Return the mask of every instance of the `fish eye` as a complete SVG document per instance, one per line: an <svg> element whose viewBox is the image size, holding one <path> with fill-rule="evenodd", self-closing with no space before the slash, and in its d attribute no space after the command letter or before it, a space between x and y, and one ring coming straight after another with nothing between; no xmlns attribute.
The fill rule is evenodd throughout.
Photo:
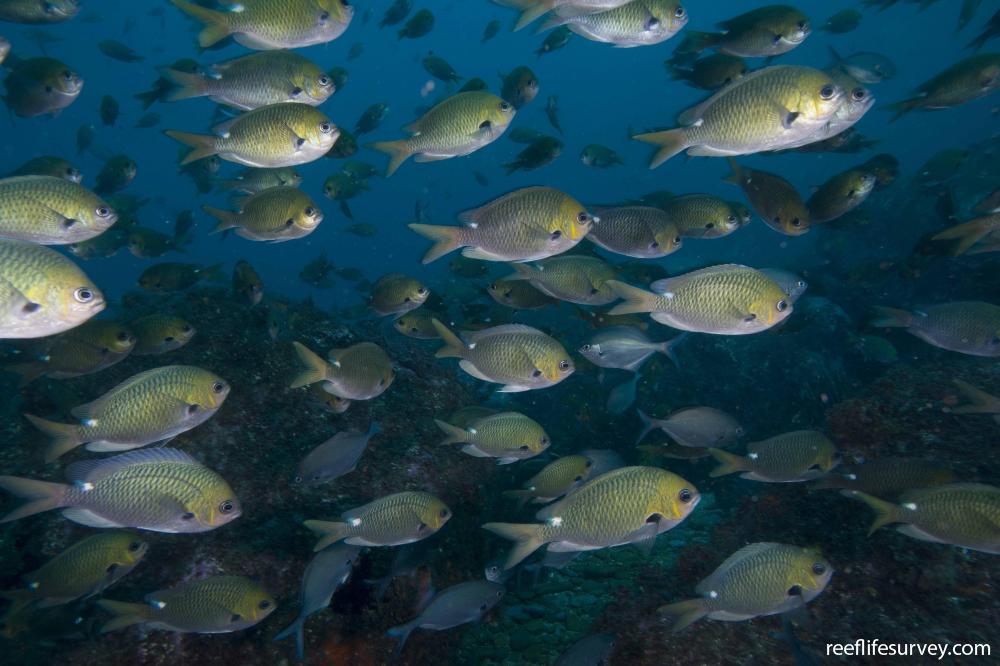
<svg viewBox="0 0 1000 666"><path fill-rule="evenodd" d="M68 70L67 70L62 73L64 79L68 81L71 81L74 77L72 72Z"/></svg>
<svg viewBox="0 0 1000 666"><path fill-rule="evenodd" d="M796 227L800 227L802 223L800 219L801 218L796 217L794 218L793 218L791 222L792 226Z"/></svg>
<svg viewBox="0 0 1000 666"><path fill-rule="evenodd" d="M679 6L675 9L674 13L674 17L679 19L684 17L686 13L685 9L681 6Z"/></svg>
<svg viewBox="0 0 1000 666"><path fill-rule="evenodd" d="M586 224L590 219L589 214L584 211L577 214L577 222L581 224Z"/></svg>
<svg viewBox="0 0 1000 666"><path fill-rule="evenodd" d="M192 331L192 327L188 324L186 324L182 326L182 332L188 333Z"/></svg>
<svg viewBox="0 0 1000 666"><path fill-rule="evenodd" d="M116 338L118 341L125 342L129 340L130 339L130 335L125 331L121 331L117 334Z"/></svg>
<svg viewBox="0 0 1000 666"><path fill-rule="evenodd" d="M689 503L693 498L693 493L689 489L685 488L678 493L678 497L682 503Z"/></svg>
<svg viewBox="0 0 1000 666"><path fill-rule="evenodd" d="M323 122L325 123L321 123L319 127L321 132L325 134L331 132L332 130L332 125L327 122Z"/></svg>
<svg viewBox="0 0 1000 666"><path fill-rule="evenodd" d="M675 245L679 245L682 243L682 239L680 236L676 236L673 240L673 244Z"/></svg>
<svg viewBox="0 0 1000 666"><path fill-rule="evenodd" d="M744 433L744 429L742 427L738 427L735 429L735 433L737 437L742 437Z"/></svg>
<svg viewBox="0 0 1000 666"><path fill-rule="evenodd" d="M796 283L797 287L798 287L803 289L807 287L807 283L803 280L800 280Z"/></svg>
<svg viewBox="0 0 1000 666"><path fill-rule="evenodd" d="M728 222L732 223L736 221L736 219L735 215L730 214L727 218L727 222Z"/></svg>
<svg viewBox="0 0 1000 666"><path fill-rule="evenodd" d="M565 359L561 361L560 360L559 367L561 370L566 370L570 368L570 361Z"/></svg>
<svg viewBox="0 0 1000 666"><path fill-rule="evenodd" d="M101 206L95 209L95 213L98 217L103 218L110 216L111 212L110 208L105 206Z"/></svg>
<svg viewBox="0 0 1000 666"><path fill-rule="evenodd" d="M503 111L507 111L511 109L511 104L505 101L501 101L499 105L500 110Z"/></svg>
<svg viewBox="0 0 1000 666"><path fill-rule="evenodd" d="M592 467L593 463L593 461L589 459L588 459L585 464L585 467L589 469L590 468Z"/></svg>
<svg viewBox="0 0 1000 666"><path fill-rule="evenodd" d="M231 500L225 500L219 505L219 509L221 513L226 514L231 513L235 508L235 503Z"/></svg>
<svg viewBox="0 0 1000 666"><path fill-rule="evenodd" d="M852 92L852 97L855 101L859 101L863 100L866 96L866 92L864 88L855 88Z"/></svg>
<svg viewBox="0 0 1000 666"><path fill-rule="evenodd" d="M825 100L831 99L834 95L836 91L834 85L828 84L821 88L820 93L820 97Z"/></svg>
<svg viewBox="0 0 1000 666"><path fill-rule="evenodd" d="M822 563L814 563L812 566L812 570L815 575L823 575L826 571L826 566Z"/></svg>
<svg viewBox="0 0 1000 666"><path fill-rule="evenodd" d="M808 26L808 22L804 21L800 21L797 23L797 27L802 30L806 30Z"/></svg>
<svg viewBox="0 0 1000 666"><path fill-rule="evenodd" d="M137 551L141 548L142 542L136 541L134 541L129 544L128 549L131 552L135 552Z"/></svg>
<svg viewBox="0 0 1000 666"><path fill-rule="evenodd" d="M73 295L76 300L81 303L87 303L93 300L95 296L93 291L90 289L85 287L81 287L74 291Z"/></svg>
<svg viewBox="0 0 1000 666"><path fill-rule="evenodd" d="M410 332L412 333L416 333L418 332L418 328L414 326L410 328Z"/></svg>
<svg viewBox="0 0 1000 666"><path fill-rule="evenodd" d="M781 300L776 303L776 308L778 312L782 312L786 310L788 306L787 302L785 300Z"/></svg>
<svg viewBox="0 0 1000 666"><path fill-rule="evenodd" d="M586 344L581 347L581 351L583 352L587 352L591 350L592 346L590 344Z"/></svg>
<svg viewBox="0 0 1000 666"><path fill-rule="evenodd" d="M325 75L319 77L318 82L321 86L327 86L331 83L330 79L326 76Z"/></svg>
<svg viewBox="0 0 1000 666"><path fill-rule="evenodd" d="M417 291L418 295L423 295L427 293L427 291L426 287L420 286Z"/></svg>
<svg viewBox="0 0 1000 666"><path fill-rule="evenodd" d="M212 389L214 393L221 393L225 387L225 383L217 381L212 385Z"/></svg>
<svg viewBox="0 0 1000 666"><path fill-rule="evenodd" d="M439 512L438 514L440 518L447 518L450 514L450 512L448 508L442 508Z"/></svg>
<svg viewBox="0 0 1000 666"><path fill-rule="evenodd" d="M540 440L540 444L543 446L547 445L549 442L549 440L547 436L543 436Z"/></svg>
<svg viewBox="0 0 1000 666"><path fill-rule="evenodd" d="M304 211L305 216L309 217L313 217L314 216L316 211L313 207L306 207Z"/></svg>
<svg viewBox="0 0 1000 666"><path fill-rule="evenodd" d="M267 609L271 606L271 602L268 600L263 600L258 604L258 608L262 610L266 610Z"/></svg>

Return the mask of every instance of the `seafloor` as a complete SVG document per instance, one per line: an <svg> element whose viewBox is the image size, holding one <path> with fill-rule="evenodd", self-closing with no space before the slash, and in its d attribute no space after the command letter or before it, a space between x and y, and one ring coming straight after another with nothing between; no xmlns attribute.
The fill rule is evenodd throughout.
<svg viewBox="0 0 1000 666"><path fill-rule="evenodd" d="M327 518L381 495L406 489L431 490L454 509L454 517L436 538L438 555L416 577L396 579L381 604L363 579L380 576L393 556L389 549L370 551L327 609L306 623L307 663L377 665L391 662L394 644L384 630L409 619L431 580L437 589L482 575L484 565L504 544L478 527L487 520L518 518L515 505L500 495L526 478L519 465L497 466L442 445L432 418L494 397L491 387L460 374L453 361L433 359L437 344L404 338L374 319L348 324L308 304L292 305L279 341L269 339L263 309L239 306L225 289L212 285L170 297L129 297L129 316L167 309L193 322L200 332L187 347L163 357L134 357L96 375L63 381L41 380L0 404L1 472L58 480L61 466L41 463L41 437L19 415L25 411L57 418L139 370L165 363L197 364L224 376L234 389L216 417L174 441L225 476L245 506L242 518L213 532L191 535L147 534L152 548L142 564L106 594L127 601L179 581L218 572L255 576L279 599L279 608L268 620L240 634L179 635L133 628L101 636L102 611L88 603L48 611L30 632L3 643L3 664L274 664L294 662L294 642L271 639L296 616L299 581L315 540L300 524L304 518ZM585 555L565 569L511 581L505 601L478 625L412 635L399 664L547 664L575 640L594 631L613 631L618 637L612 664L793 664L776 617L735 624L703 621L677 635L654 612L659 604L692 596L695 584L732 552L751 541L770 540L819 547L837 570L827 591L812 603L797 636L805 650L823 656L826 644L874 637L893 642L982 642L995 638L1000 608L998 571L993 556L913 540L887 529L866 537L871 510L832 491L811 490L805 484L761 484L730 477L709 480L710 461L665 459L652 448L633 448L639 426L634 410L615 418L604 413L606 389L581 359L577 376L553 388L501 398L543 421L558 455L586 448L615 448L630 462L665 465L696 484L705 498L689 520L660 538L651 557L624 547ZM927 458L955 470L961 478L997 483L996 448L1000 427L988 416L949 414L955 376L1000 395L998 364L939 351L901 333L891 335L900 359L887 365L866 358L849 344L859 330L832 301L858 292L845 278L817 288L800 302L791 325L775 333L739 338L694 337L680 349L680 370L658 357L645 368L637 405L657 416L694 401L726 409L747 425L749 442L798 427L825 429L847 461L893 454ZM335 416L304 392L285 388L296 369L291 339L319 350L366 338L384 345L398 367L397 381L383 396ZM4 526L0 534L0 588L16 588L18 578L88 531L53 512ZM372 417L383 427L354 472L326 486L300 488L293 481L295 464L305 452L343 427L365 428ZM1000 292L1000 262L985 260L957 275L955 262L932 262L920 281L971 297ZM901 270L889 268L885 280L899 281Z"/></svg>

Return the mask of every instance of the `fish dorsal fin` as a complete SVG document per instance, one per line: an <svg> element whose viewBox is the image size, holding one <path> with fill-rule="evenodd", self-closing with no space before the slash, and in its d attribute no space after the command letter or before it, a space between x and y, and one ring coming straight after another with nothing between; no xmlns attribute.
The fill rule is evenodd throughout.
<svg viewBox="0 0 1000 666"><path fill-rule="evenodd" d="M201 463L183 451L167 448L143 448L108 458L75 462L66 467L65 473L67 480L74 483L94 483L124 468L139 464L163 462L201 466Z"/></svg>
<svg viewBox="0 0 1000 666"><path fill-rule="evenodd" d="M655 293L662 295L675 290L678 286L696 278L700 278L712 275L727 273L737 269L748 269L747 266L736 264L722 264L697 270L680 275L655 281L650 285L650 289Z"/></svg>
<svg viewBox="0 0 1000 666"><path fill-rule="evenodd" d="M720 583L736 565L745 560L766 552L780 545L772 542L759 542L745 546L731 555L711 574L697 585L695 589L697 594L705 595L717 588Z"/></svg>
<svg viewBox="0 0 1000 666"><path fill-rule="evenodd" d="M77 406L70 411L74 417L84 420L95 418L101 414L107 402L121 392L135 385L164 370L163 367L145 371L137 374L125 380L94 401Z"/></svg>
<svg viewBox="0 0 1000 666"><path fill-rule="evenodd" d="M697 124L706 109L720 97L738 86L744 85L748 81L758 77L762 74L775 68L773 67L765 67L748 73L738 80L724 87L703 101L681 112L677 117L678 123L683 126L689 126Z"/></svg>
<svg viewBox="0 0 1000 666"><path fill-rule="evenodd" d="M506 324L478 331L470 332L465 332L463 336L469 344L474 344L479 340L498 335L511 335L515 334L528 335L545 336L546 334L539 330L529 326L521 324Z"/></svg>

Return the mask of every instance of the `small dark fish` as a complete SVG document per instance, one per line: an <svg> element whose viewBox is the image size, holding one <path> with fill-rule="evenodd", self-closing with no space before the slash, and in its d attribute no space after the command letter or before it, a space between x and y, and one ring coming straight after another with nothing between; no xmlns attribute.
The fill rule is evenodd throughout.
<svg viewBox="0 0 1000 666"><path fill-rule="evenodd" d="M539 82L537 76L527 66L518 66L508 74L500 74L502 84L500 97L511 103L517 110L531 102L537 95L539 90Z"/></svg>
<svg viewBox="0 0 1000 666"><path fill-rule="evenodd" d="M600 666L604 664L610 664L610 658L615 646L615 637L613 633L604 632L586 636L577 641L557 658L553 666Z"/></svg>
<svg viewBox="0 0 1000 666"><path fill-rule="evenodd" d="M340 91L346 86L349 76L348 71L342 67L333 67L327 72L334 84L335 90Z"/></svg>
<svg viewBox="0 0 1000 666"><path fill-rule="evenodd" d="M349 225L345 229L345 231L361 237L372 237L378 234L378 228L376 225L369 223L354 223Z"/></svg>
<svg viewBox="0 0 1000 666"><path fill-rule="evenodd" d="M137 128L147 128L155 126L159 124L161 120L161 116L157 113L153 112L152 113L148 113L139 118L134 127Z"/></svg>
<svg viewBox="0 0 1000 666"><path fill-rule="evenodd" d="M236 294L249 303L251 307L257 305L262 299L264 295L264 288L262 280L250 263L244 260L241 260L236 263L233 274L232 283L233 290Z"/></svg>
<svg viewBox="0 0 1000 666"><path fill-rule="evenodd" d="M421 60L425 70L434 77L447 83L458 83L462 78L449 63L442 58L431 52Z"/></svg>
<svg viewBox="0 0 1000 666"><path fill-rule="evenodd" d="M978 50L984 46L987 42L1000 36L1000 10L998 10L989 20L980 34L969 43L966 47L974 50Z"/></svg>
<svg viewBox="0 0 1000 666"><path fill-rule="evenodd" d="M339 137L331 149L326 153L325 157L336 159L345 159L351 157L357 153L358 149L358 144L355 135L350 132L345 128L341 127Z"/></svg>
<svg viewBox="0 0 1000 666"><path fill-rule="evenodd" d="M317 258L305 265L299 274L299 278L304 282L318 288L328 288L332 286L333 280L331 275L335 269L334 265L329 262L325 253L321 253Z"/></svg>
<svg viewBox="0 0 1000 666"><path fill-rule="evenodd" d="M119 115L119 104L111 95L105 95L102 99L100 105L100 116L104 125L110 126L114 125Z"/></svg>
<svg viewBox="0 0 1000 666"><path fill-rule="evenodd" d="M113 59L128 63L138 62L144 60L144 57L139 55L130 47L122 43L115 40L103 40L98 43L98 49L105 55Z"/></svg>
<svg viewBox="0 0 1000 666"><path fill-rule="evenodd" d="M546 115L551 125L561 134L563 133L560 124L558 116L559 111L558 104L558 97L554 95L548 98L545 110Z"/></svg>
<svg viewBox="0 0 1000 666"><path fill-rule="evenodd" d="M843 34L854 30L860 25L862 18L862 14L858 11L854 9L845 9L830 16L824 24L819 29L836 34Z"/></svg>
<svg viewBox="0 0 1000 666"><path fill-rule="evenodd" d="M553 52L564 47L573 35L573 33L567 25L562 25L550 32L535 53L540 57L545 54Z"/></svg>
<svg viewBox="0 0 1000 666"><path fill-rule="evenodd" d="M410 18L401 30L398 31L397 38L401 39L405 37L415 39L423 36L427 34L432 30L435 20L433 13L426 9L421 9Z"/></svg>
<svg viewBox="0 0 1000 666"><path fill-rule="evenodd" d="M129 185L135 177L137 172L137 165L132 159L125 155L115 155L106 162L97 176L97 183L94 189L96 193L104 195L120 191Z"/></svg>
<svg viewBox="0 0 1000 666"><path fill-rule="evenodd" d="M171 81L166 78L161 76L153 84L151 90L138 93L132 96L141 101L144 109L148 109L154 102L164 102L168 96L176 87ZM169 69L185 73L195 73L199 68L198 63L192 59L187 58L176 61L170 65Z"/></svg>
<svg viewBox="0 0 1000 666"><path fill-rule="evenodd" d="M533 142L520 152L514 161L503 165L509 175L519 170L533 170L551 163L562 153L563 142L552 136L543 136Z"/></svg>
<svg viewBox="0 0 1000 666"><path fill-rule="evenodd" d="M488 86L484 79L476 77L468 80L457 92L470 92L474 91L487 90Z"/></svg>
<svg viewBox="0 0 1000 666"><path fill-rule="evenodd" d="M299 464L295 481L304 484L316 484L330 482L353 471L371 439L380 431L379 424L373 421L366 433L355 431L343 431L311 450Z"/></svg>
<svg viewBox="0 0 1000 666"><path fill-rule="evenodd" d="M497 35L501 27L501 20L494 19L486 25L481 41L484 42L488 41Z"/></svg>
<svg viewBox="0 0 1000 666"><path fill-rule="evenodd" d="M355 42L350 48L347 55L347 60L350 61L355 59L359 57L363 54L364 50L364 46L362 42Z"/></svg>
<svg viewBox="0 0 1000 666"><path fill-rule="evenodd" d="M398 638L397 653L401 652L410 634L417 628L424 628L438 631L477 621L500 601L504 595L505 589L503 585L485 580L460 583L448 588L433 597L425 609L415 618L405 624L391 628L386 635Z"/></svg>
<svg viewBox="0 0 1000 666"><path fill-rule="evenodd" d="M391 25L395 25L399 23L408 15L412 8L412 0L394 0L393 4L388 7L383 16L379 24L380 27L385 27Z"/></svg>
<svg viewBox="0 0 1000 666"><path fill-rule="evenodd" d="M374 131L381 123L389 113L389 106L384 103L380 102L371 105L363 112L356 124L354 132L357 136ZM341 136L336 143L339 143L343 136Z"/></svg>
<svg viewBox="0 0 1000 666"><path fill-rule="evenodd" d="M489 185L489 181L485 175L478 171L472 171L473 175L477 183L485 187Z"/></svg>

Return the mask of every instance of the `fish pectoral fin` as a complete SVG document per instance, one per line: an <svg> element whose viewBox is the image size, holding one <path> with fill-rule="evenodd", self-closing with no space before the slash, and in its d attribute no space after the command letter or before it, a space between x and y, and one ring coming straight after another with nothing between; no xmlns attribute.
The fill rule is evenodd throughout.
<svg viewBox="0 0 1000 666"><path fill-rule="evenodd" d="M646 556L652 552L659 529L659 516L656 520L648 520L646 524L631 536L630 543Z"/></svg>
<svg viewBox="0 0 1000 666"><path fill-rule="evenodd" d="M481 248L475 247L465 247L462 251L462 255L467 258L476 259L487 261L504 261L504 259Z"/></svg>
<svg viewBox="0 0 1000 666"><path fill-rule="evenodd" d="M468 374L483 381L491 382L494 381L476 368L470 361L464 359L459 362L459 367Z"/></svg>
<svg viewBox="0 0 1000 666"><path fill-rule="evenodd" d="M499 393L508 393L523 392L531 390L531 387L515 385L505 385L496 391Z"/></svg>
<svg viewBox="0 0 1000 666"><path fill-rule="evenodd" d="M111 442L104 440L96 440L85 445L86 450L93 452L100 452L104 453L111 452L120 452L138 448L145 445L141 443L121 442Z"/></svg>
<svg viewBox="0 0 1000 666"><path fill-rule="evenodd" d="M418 163L422 163L439 161L455 157L453 155L426 153L419 153L414 156L414 161Z"/></svg>
<svg viewBox="0 0 1000 666"><path fill-rule="evenodd" d="M542 562L542 566L558 569L562 569L582 554L583 551L567 551L563 552L547 549L547 550Z"/></svg>
<svg viewBox="0 0 1000 666"><path fill-rule="evenodd" d="M481 458L491 457L473 445L468 444L462 447L461 446L461 451L469 456Z"/></svg>
<svg viewBox="0 0 1000 666"><path fill-rule="evenodd" d="M97 528L120 528L125 526L108 519L100 516L87 509L79 507L71 507L63 510L62 515L68 520L84 525Z"/></svg>

